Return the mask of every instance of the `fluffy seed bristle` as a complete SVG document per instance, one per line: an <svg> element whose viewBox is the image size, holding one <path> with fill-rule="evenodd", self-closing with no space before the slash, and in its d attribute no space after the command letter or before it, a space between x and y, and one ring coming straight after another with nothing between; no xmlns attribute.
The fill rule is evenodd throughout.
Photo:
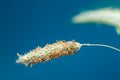
<svg viewBox="0 0 120 80"><path fill-rule="evenodd" d="M52 44L48 44L44 47L42 48L38 47L35 49L31 51L26 54L23 55L17 54L19 58L18 59L17 61L16 59L16 63L26 64L24 65L28 66L30 63L30 65L35 64L40 62L44 62L50 60L54 58L58 58L62 56L74 54L77 50L80 50L78 49L82 46L77 42L73 41L57 41L57 42Z"/></svg>

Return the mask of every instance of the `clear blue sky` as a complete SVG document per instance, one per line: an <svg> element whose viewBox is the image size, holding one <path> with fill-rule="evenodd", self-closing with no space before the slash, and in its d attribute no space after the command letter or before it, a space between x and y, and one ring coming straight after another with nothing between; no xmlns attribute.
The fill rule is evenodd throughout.
<svg viewBox="0 0 120 80"><path fill-rule="evenodd" d="M115 51L107 48L99 47L83 47L74 55L70 56L66 56L56 59L54 59L48 62L44 63L37 64L32 67L25 67L24 65L16 64L15 61L17 58L16 52L23 54L36 47L39 45L43 47L45 44L49 43L53 43L57 40L75 40L81 43L101 43L111 45L120 48L120 36L118 36L115 32L114 28L102 24L96 25L98 24L73 24L71 21L72 17L81 11L105 7L114 7L119 8L120 6L119 5L120 1L114 0L1 0L0 3L0 58L0 80L120 80L120 52Z"/></svg>

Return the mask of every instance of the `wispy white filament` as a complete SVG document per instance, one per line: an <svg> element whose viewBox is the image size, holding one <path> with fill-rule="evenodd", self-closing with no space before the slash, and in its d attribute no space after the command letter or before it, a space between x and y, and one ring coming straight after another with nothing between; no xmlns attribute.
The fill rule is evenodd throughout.
<svg viewBox="0 0 120 80"><path fill-rule="evenodd" d="M81 46L97 46L106 47L120 52L120 49L119 49L115 47L103 44L81 44Z"/></svg>
<svg viewBox="0 0 120 80"><path fill-rule="evenodd" d="M101 23L113 26L114 27L115 27L117 34L119 34L120 36L120 9L110 8L105 8L101 9L93 10L82 12L79 14L73 17L72 21L74 22L72 23Z"/></svg>

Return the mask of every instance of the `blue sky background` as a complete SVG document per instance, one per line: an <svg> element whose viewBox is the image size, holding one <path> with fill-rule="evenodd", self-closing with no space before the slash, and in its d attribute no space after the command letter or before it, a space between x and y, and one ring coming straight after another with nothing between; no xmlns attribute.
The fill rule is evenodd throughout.
<svg viewBox="0 0 120 80"><path fill-rule="evenodd" d="M115 51L108 48L100 47L82 47L75 55L69 56L64 56L60 58L56 59L54 59L45 63L40 63L35 65L34 64L32 68L30 67L25 67L24 65L16 64L15 61L17 58L16 52L23 54L36 47L39 45L43 47L44 47L45 44L49 43L53 43L57 40L75 40L81 43L101 43L111 45L120 48L120 36L117 35L113 27L102 24L73 24L71 21L72 17L82 11L93 9L108 7L112 7L119 8L120 6L120 1L118 0L1 0L0 3L0 58L0 80L120 80L120 52Z"/></svg>

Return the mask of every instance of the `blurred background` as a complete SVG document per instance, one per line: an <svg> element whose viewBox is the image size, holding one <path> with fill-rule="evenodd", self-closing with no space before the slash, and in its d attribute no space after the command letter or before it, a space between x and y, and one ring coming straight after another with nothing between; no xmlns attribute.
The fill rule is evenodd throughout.
<svg viewBox="0 0 120 80"><path fill-rule="evenodd" d="M25 67L24 65L16 64L17 55L17 52L21 54L24 54L33 49L37 47L38 45L42 47L48 43L53 43L57 40L68 40L66 41L74 40L81 43L100 43L110 45L115 47L120 48L120 36L119 34L118 36L113 27L109 27L108 25L100 24L73 24L72 21L72 17L79 13L80 12L88 10L108 7L119 8L120 6L120 1L118 0L1 0L0 3L0 58L0 80L120 80L120 52L108 48L102 47L82 47L76 54L69 56L65 56L55 59L52 60L45 63L40 63L35 65L34 64L32 68L30 67Z"/></svg>

